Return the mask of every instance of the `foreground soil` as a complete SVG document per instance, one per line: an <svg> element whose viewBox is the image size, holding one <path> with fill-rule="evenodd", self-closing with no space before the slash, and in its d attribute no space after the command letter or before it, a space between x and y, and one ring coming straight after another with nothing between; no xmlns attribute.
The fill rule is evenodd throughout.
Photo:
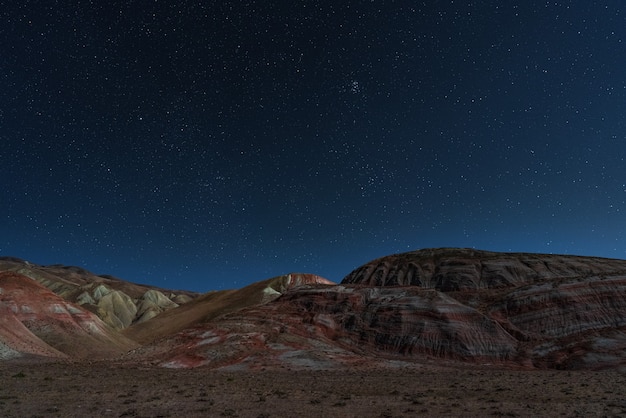
<svg viewBox="0 0 626 418"><path fill-rule="evenodd" d="M591 371L524 371L460 368L440 368L426 365L367 370L305 371L275 370L255 371L175 370L146 367L133 367L111 364L47 364L0 362L0 417L172 417L182 416L275 417L391 417L430 416L626 416L626 374L617 370Z"/></svg>

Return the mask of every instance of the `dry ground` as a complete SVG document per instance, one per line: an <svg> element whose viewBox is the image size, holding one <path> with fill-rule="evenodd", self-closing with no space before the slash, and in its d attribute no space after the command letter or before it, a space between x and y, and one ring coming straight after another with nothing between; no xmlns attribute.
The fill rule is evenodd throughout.
<svg viewBox="0 0 626 418"><path fill-rule="evenodd" d="M246 371L180 370L131 367L112 364L39 364L0 362L0 417L197 417L395 417L426 416L626 416L626 374L613 370L591 372L490 370L466 368L437 368L426 365L377 370L329 371Z"/></svg>

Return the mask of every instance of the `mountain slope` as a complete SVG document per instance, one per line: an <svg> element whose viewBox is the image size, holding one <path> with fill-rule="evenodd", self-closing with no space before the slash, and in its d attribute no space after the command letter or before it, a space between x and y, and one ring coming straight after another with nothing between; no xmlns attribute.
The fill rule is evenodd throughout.
<svg viewBox="0 0 626 418"><path fill-rule="evenodd" d="M123 329L134 323L142 322L152 318L165 311L176 307L189 301L199 295L188 291L174 291L127 282L109 275L99 276L79 267L58 265L44 266L37 265L14 257L0 257L0 271L12 271L31 278L49 289L69 302L79 305L99 316L108 325L119 330Z"/></svg>
<svg viewBox="0 0 626 418"><path fill-rule="evenodd" d="M124 335L142 344L170 335L203 322L209 321L219 316L242 309L249 306L267 303L275 299L289 289L298 286L308 284L325 284L330 285L335 284L326 279L312 274L292 273L254 283L241 289L210 292L174 310L168 311L149 321L137 324L123 331Z"/></svg>
<svg viewBox="0 0 626 418"><path fill-rule="evenodd" d="M151 360L168 367L233 367L237 365L248 368L271 367L284 367L333 368L346 365L383 363L387 360L423 360L429 358L476 361L505 364L516 360L518 342L494 320L438 292L413 288L384 289L361 287L312 285L293 288L271 303L246 308L184 330L171 337L159 341L143 351Z"/></svg>
<svg viewBox="0 0 626 418"><path fill-rule="evenodd" d="M30 354L46 357L71 358L100 358L116 356L136 347L136 344L113 331L94 314L65 300L37 282L25 276L10 272L0 272L0 346L7 357L17 357Z"/></svg>
<svg viewBox="0 0 626 418"><path fill-rule="evenodd" d="M444 291L508 288L518 286L577 277L582 278L598 275L607 275L626 274L626 260L620 260L592 257L522 253L501 253L459 248L441 248L437 249L427 249L386 256L367 263L351 272L342 280L342 284L355 284L371 286L416 286Z"/></svg>

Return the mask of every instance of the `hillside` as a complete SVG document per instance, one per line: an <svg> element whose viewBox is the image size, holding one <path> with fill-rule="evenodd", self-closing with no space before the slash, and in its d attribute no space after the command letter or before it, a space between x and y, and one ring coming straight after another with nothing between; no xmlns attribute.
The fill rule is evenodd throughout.
<svg viewBox="0 0 626 418"><path fill-rule="evenodd" d="M342 367L388 367L396 362L487 365L531 369L593 369L626 365L626 261L594 257L517 253L498 253L466 249L443 248L421 250L382 257L353 270L338 285L312 274L290 274L260 281L241 289L213 292L198 296L187 292L151 288L91 274L76 268L35 266L16 259L1 259L5 291L0 294L5 314L0 335L5 359L36 352L40 356L79 358L95 351L90 339L79 333L72 345L65 326L57 326L60 316L38 314L36 328L25 313L39 304L46 313L63 302L72 322L82 323L76 318L86 318L99 329L100 354L108 354L122 363L157 365L178 368L198 367L248 369L277 368L324 369ZM140 314L148 302L155 308L149 316ZM45 338L33 330L43 328L54 330ZM33 301L32 294L45 295ZM86 348L68 350L70 346Z"/></svg>

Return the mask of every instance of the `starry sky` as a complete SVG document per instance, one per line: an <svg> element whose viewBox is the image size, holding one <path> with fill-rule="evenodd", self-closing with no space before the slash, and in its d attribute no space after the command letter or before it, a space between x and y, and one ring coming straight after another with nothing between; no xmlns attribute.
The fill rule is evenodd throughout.
<svg viewBox="0 0 626 418"><path fill-rule="evenodd" d="M231 288L289 272L313 272L337 282L357 266L380 256L427 247L471 247L488 250L574 254L626 258L626 8L623 0L535 1L251 1L113 0L17 1L0 5L0 255L20 257L38 264L75 264L97 273L164 287L202 291Z"/></svg>

